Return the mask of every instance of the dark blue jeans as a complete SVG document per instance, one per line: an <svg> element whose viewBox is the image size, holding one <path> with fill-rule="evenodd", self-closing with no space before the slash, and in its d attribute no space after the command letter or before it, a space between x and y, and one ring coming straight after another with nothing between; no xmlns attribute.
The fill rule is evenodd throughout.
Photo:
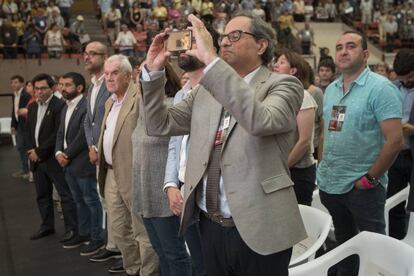
<svg viewBox="0 0 414 276"><path fill-rule="evenodd" d="M29 171L28 164L27 145L25 139L25 132L23 128L24 127L18 126L17 130L16 131L16 147L18 151L21 163L21 169L24 173L28 173Z"/></svg>
<svg viewBox="0 0 414 276"><path fill-rule="evenodd" d="M159 258L161 270L161 274L164 276L192 276L191 260L186 250L184 239L178 235L180 222L178 216L172 216L170 217L143 218L145 228L146 228L150 241Z"/></svg>
<svg viewBox="0 0 414 276"><path fill-rule="evenodd" d="M385 234L385 229L384 208L386 197L386 192L383 186L379 185L371 190L360 190L353 188L350 192L343 194L330 194L320 191L320 198L322 203L328 210L332 217L335 230L335 237L340 245L356 235L361 231L367 231ZM338 275L344 275L349 276L358 274L358 259L354 257L346 259L338 265Z"/></svg>
<svg viewBox="0 0 414 276"><path fill-rule="evenodd" d="M103 241L103 231L102 227L103 217L103 213L101 204L97 190L97 182L95 177L78 177L72 173L69 166L65 171L65 177L70 189L77 208L79 231L79 235L89 237L94 241Z"/></svg>
<svg viewBox="0 0 414 276"><path fill-rule="evenodd" d="M316 165L314 164L306 168L290 168L291 178L294 183L294 189L298 204L301 204L311 206L313 194L315 188L316 172Z"/></svg>
<svg viewBox="0 0 414 276"><path fill-rule="evenodd" d="M387 198L392 196L405 188L409 184L412 173L412 167L413 163L412 160L411 151L408 149L400 152L390 169L388 170L389 182L387 188ZM397 239L403 239L406 234L408 223L408 215L405 209L405 202L404 202L394 207L396 208L391 209L389 217L389 235Z"/></svg>

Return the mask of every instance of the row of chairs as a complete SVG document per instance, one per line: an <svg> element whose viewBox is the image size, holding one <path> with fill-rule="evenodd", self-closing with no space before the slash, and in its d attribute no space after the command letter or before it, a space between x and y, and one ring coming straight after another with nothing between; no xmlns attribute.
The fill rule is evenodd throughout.
<svg viewBox="0 0 414 276"><path fill-rule="evenodd" d="M292 260L290 264L290 275L296 276L313 275L311 276L327 275L330 268L337 263L351 255L357 254L360 260L359 275L368 275L401 276L405 275L414 276L414 215L410 216L408 229L406 237L401 241L388 236L389 222L388 218L390 210L394 207L403 202L408 202L409 186L387 200L385 206L386 230L387 236L369 232L362 232L352 239L334 249L320 257L314 259L317 251L324 243L328 236L334 239L334 230L331 217L326 209L320 202L318 189L314 193L312 207L300 205L299 207L309 238L294 246Z"/></svg>

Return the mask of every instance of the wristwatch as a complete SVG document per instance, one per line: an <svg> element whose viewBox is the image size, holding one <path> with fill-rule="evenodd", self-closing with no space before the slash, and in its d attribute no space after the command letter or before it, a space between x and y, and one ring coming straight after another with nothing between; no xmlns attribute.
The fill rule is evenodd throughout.
<svg viewBox="0 0 414 276"><path fill-rule="evenodd" d="M373 185L373 186L377 186L377 185L381 184L379 179L376 178L372 176L367 173L366 175L365 173L365 176L369 183Z"/></svg>

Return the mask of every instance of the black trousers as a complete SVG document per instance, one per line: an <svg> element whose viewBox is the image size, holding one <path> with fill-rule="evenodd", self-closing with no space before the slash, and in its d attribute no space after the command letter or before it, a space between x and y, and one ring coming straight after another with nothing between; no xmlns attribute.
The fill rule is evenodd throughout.
<svg viewBox="0 0 414 276"><path fill-rule="evenodd" d="M54 210L52 193L53 195L53 183L61 199L62 211L63 211L64 221L66 231L73 230L71 231L77 232L78 226L77 219L76 206L73 200L71 192L67 183L66 183L63 171L48 168L47 164L43 163L39 163L33 173L37 196L37 202L42 222L41 229L47 230L50 229L54 229Z"/></svg>
<svg viewBox="0 0 414 276"><path fill-rule="evenodd" d="M316 165L314 164L309 167L305 168L290 168L291 178L294 183L294 188L295 194L297 198L298 204L301 204L311 206L313 194L313 192L316 186L315 184L316 178Z"/></svg>
<svg viewBox="0 0 414 276"><path fill-rule="evenodd" d="M410 181L412 173L412 167L413 163L412 160L411 151L408 149L400 152L395 161L391 167L388 172L389 180L387 191L387 198L388 198L402 190L406 187ZM397 239L401 239L405 237L407 229L408 215L405 209L405 204L404 202L394 207L396 208L391 209L389 217L389 235Z"/></svg>
<svg viewBox="0 0 414 276"><path fill-rule="evenodd" d="M292 248L269 255L261 255L250 249L242 239L236 227L224 227L201 215L200 223L200 227L202 247L206 268L207 276L266 276L270 275L275 276L287 276L289 263L291 258Z"/></svg>

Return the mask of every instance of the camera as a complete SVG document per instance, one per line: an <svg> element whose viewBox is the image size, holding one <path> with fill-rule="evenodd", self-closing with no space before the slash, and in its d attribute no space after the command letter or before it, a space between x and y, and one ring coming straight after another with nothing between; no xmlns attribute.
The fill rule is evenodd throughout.
<svg viewBox="0 0 414 276"><path fill-rule="evenodd" d="M176 31L170 32L167 40L167 44L166 46L167 50L174 53L185 52L186 50L190 50L192 46L192 35L191 30L183 30L179 31Z"/></svg>

